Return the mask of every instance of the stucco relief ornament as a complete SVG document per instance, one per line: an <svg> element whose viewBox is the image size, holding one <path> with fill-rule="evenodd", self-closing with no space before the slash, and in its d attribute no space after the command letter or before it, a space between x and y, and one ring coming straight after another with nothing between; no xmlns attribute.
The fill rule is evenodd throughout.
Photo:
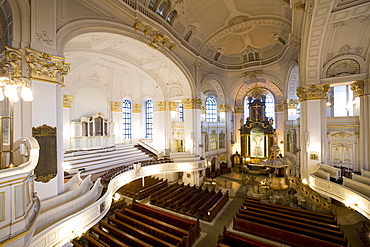
<svg viewBox="0 0 370 247"><path fill-rule="evenodd" d="M71 108L71 104L73 100L74 97L71 95L63 95L63 107L67 108Z"/></svg>
<svg viewBox="0 0 370 247"><path fill-rule="evenodd" d="M46 44L51 46L52 44L53 46L53 40L48 37L46 31L42 31L41 33L36 33L36 38L37 36L36 40L40 42L42 42Z"/></svg>
<svg viewBox="0 0 370 247"><path fill-rule="evenodd" d="M352 59L343 59L339 60L330 65L327 71L327 77L338 77L345 76L353 74L357 74L360 73L360 66L358 62L356 60Z"/></svg>

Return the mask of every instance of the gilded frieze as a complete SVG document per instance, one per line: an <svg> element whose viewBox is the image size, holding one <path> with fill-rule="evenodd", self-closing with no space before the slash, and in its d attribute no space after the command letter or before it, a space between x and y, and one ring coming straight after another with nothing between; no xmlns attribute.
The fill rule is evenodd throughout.
<svg viewBox="0 0 370 247"><path fill-rule="evenodd" d="M179 103L180 102L170 101L169 102L169 110L172 111L177 111L177 110Z"/></svg>
<svg viewBox="0 0 370 247"><path fill-rule="evenodd" d="M110 104L112 113L113 112L121 112L122 103L120 102L111 101Z"/></svg>
<svg viewBox="0 0 370 247"><path fill-rule="evenodd" d="M70 69L69 64L64 61L64 58L54 56L41 52L28 48L26 48L26 61L28 65L28 72L30 78L39 79L51 82L57 83L64 84L64 77L69 73Z"/></svg>
<svg viewBox="0 0 370 247"><path fill-rule="evenodd" d="M160 102L155 102L157 109L157 111L166 111L166 101L158 101Z"/></svg>
<svg viewBox="0 0 370 247"><path fill-rule="evenodd" d="M142 105L140 104L133 104L132 107L132 113L141 113L141 111Z"/></svg>
<svg viewBox="0 0 370 247"><path fill-rule="evenodd" d="M299 97L300 101L310 100L327 99L327 94L330 88L329 84L315 84L317 85L302 86L297 88L296 92L298 97Z"/></svg>
<svg viewBox="0 0 370 247"><path fill-rule="evenodd" d="M229 104L222 104L218 106L220 112L226 112L230 111L231 107Z"/></svg>
<svg viewBox="0 0 370 247"><path fill-rule="evenodd" d="M63 95L63 107L67 108L71 108L71 104L73 100L73 96L71 95Z"/></svg>
<svg viewBox="0 0 370 247"><path fill-rule="evenodd" d="M188 99L183 99L182 102L184 106L184 109L201 109L201 99L197 98L186 98Z"/></svg>
<svg viewBox="0 0 370 247"><path fill-rule="evenodd" d="M238 115L240 115L244 114L244 106L235 106L234 109L234 113Z"/></svg>

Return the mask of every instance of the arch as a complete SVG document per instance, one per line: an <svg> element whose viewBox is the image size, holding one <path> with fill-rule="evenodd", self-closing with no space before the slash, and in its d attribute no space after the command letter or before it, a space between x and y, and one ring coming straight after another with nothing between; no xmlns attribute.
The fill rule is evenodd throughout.
<svg viewBox="0 0 370 247"><path fill-rule="evenodd" d="M290 70L286 91L287 98L290 99L296 99L298 98L296 94L296 89L299 85L299 70L298 65L294 65Z"/></svg>
<svg viewBox="0 0 370 247"><path fill-rule="evenodd" d="M323 69L322 72L321 77L324 78L340 77L353 74L360 74L365 72L366 70L366 66L365 62L361 56L357 55L344 55L335 58L329 61L325 64Z"/></svg>
<svg viewBox="0 0 370 247"><path fill-rule="evenodd" d="M221 82L221 80L217 75L213 74L207 74L201 81L201 91L204 96L202 100L204 104L207 96L212 95L216 96L218 104L226 104L225 94L224 90L223 85Z"/></svg>
<svg viewBox="0 0 370 247"><path fill-rule="evenodd" d="M283 94L280 88L273 82L269 80L263 79L257 81L252 83L247 83L241 82L239 83L244 83L238 87L234 87L235 95L234 93L235 97L234 96L235 102L235 106L243 106L244 104L244 100L247 93L248 92L254 87L258 84L270 92L274 96L275 102L275 103L279 103L283 98Z"/></svg>
<svg viewBox="0 0 370 247"><path fill-rule="evenodd" d="M126 25L108 20L83 19L85 20L78 20L70 22L65 25L58 30L57 37L57 50L58 56L64 57L65 48L69 41L75 37L83 34L100 32L105 33L121 35L126 38L130 38L146 44L147 37L138 35L132 33L131 27L126 26ZM184 97L195 97L197 94L193 77L192 74L179 57L172 52L163 52L158 51L158 54L162 53L166 58L170 60L173 64L171 70L179 70L179 74L181 74L184 78L180 80L185 87L184 91L188 94ZM163 89L167 87L166 84L161 86Z"/></svg>

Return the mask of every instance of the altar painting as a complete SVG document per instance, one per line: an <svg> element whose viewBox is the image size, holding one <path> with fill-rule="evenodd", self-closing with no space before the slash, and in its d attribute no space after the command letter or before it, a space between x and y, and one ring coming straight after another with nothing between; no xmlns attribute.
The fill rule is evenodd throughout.
<svg viewBox="0 0 370 247"><path fill-rule="evenodd" d="M264 158L264 132L262 128L258 127L254 128L253 128L250 133L251 133L250 136L251 144L250 142L251 157Z"/></svg>

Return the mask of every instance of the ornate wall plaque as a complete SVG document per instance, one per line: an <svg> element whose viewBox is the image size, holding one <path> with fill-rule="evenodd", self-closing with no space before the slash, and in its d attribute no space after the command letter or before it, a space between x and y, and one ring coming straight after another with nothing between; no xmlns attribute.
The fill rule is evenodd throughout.
<svg viewBox="0 0 370 247"><path fill-rule="evenodd" d="M45 124L38 127L32 127L32 135L38 142L40 147L39 154L39 160L37 165L34 171L35 173L35 179L36 181L45 183L48 182L57 175L57 156L56 133L56 127L52 127Z"/></svg>

